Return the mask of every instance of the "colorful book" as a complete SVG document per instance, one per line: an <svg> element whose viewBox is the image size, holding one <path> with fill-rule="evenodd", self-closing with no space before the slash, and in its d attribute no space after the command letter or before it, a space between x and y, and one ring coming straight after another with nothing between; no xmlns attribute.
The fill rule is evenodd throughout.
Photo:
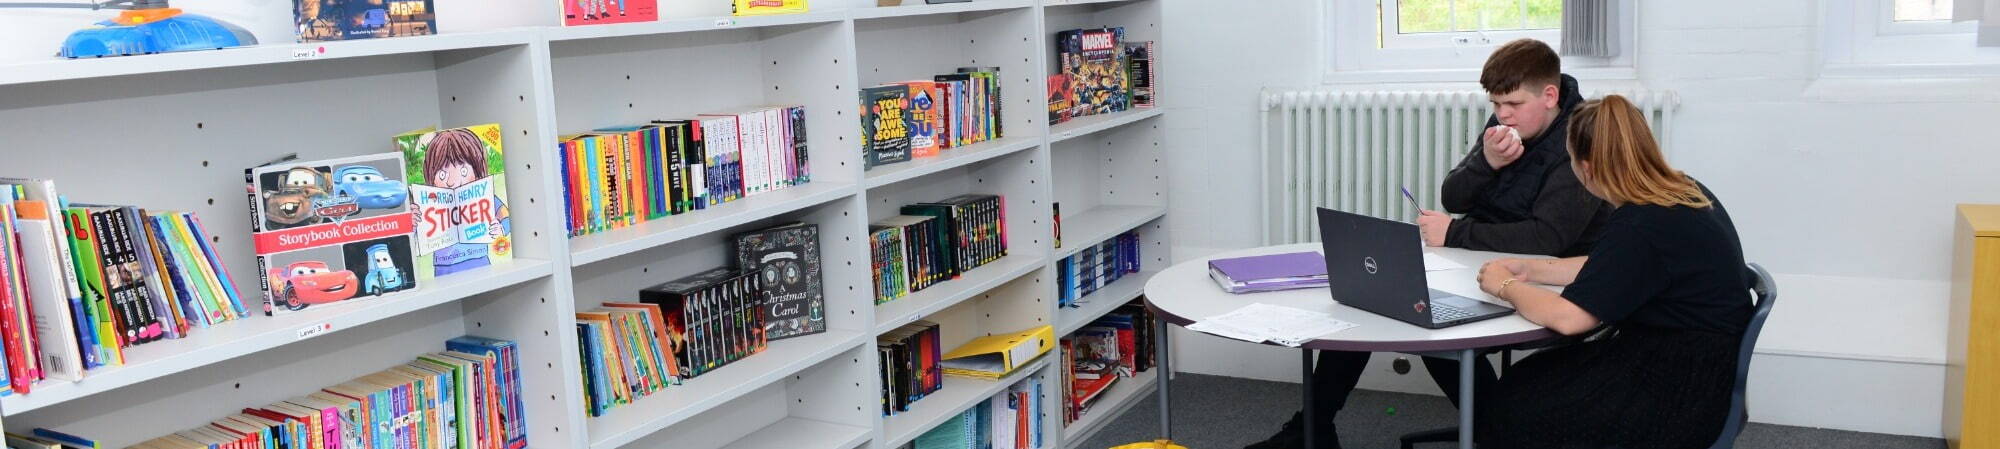
<svg viewBox="0 0 2000 449"><path fill-rule="evenodd" d="M404 181L405 161L402 152L369 155L246 169L246 181L249 187L254 245L266 315L280 315L312 307L338 305L356 298L378 297L415 289L419 282L412 271L416 249L409 191Z"/></svg>
<svg viewBox="0 0 2000 449"><path fill-rule="evenodd" d="M501 131L497 123L437 131L419 131L397 136L395 142L407 165L408 197L416 213L414 272L418 282L476 268L505 263L512 261L511 219L506 200L507 189ZM376 176L362 173L354 176Z"/></svg>

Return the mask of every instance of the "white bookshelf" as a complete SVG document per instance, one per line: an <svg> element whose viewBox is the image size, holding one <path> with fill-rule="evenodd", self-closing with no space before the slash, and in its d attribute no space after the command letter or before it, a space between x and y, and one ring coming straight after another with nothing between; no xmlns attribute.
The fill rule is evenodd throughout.
<svg viewBox="0 0 2000 449"><path fill-rule="evenodd" d="M258 307L241 170L289 153L316 160L390 151L390 137L416 128L498 123L503 129L516 261L447 278L402 296L272 318L257 316L128 350L128 365L92 370L82 383L41 382L33 392L0 398L0 414L10 432L43 426L97 438L108 447L120 447L401 363L458 335L475 334L519 341L531 447L562 448L672 447L678 449L892 449L1030 375L1042 380L1045 448L1068 447L1137 400L1154 380L1127 379L1097 402L1089 425L1061 425L1059 350L1000 380L947 377L945 388L894 417L881 416L875 337L917 319L940 323L946 349L981 336L1050 325L1065 335L1131 298L1168 257L1159 107L1046 124L1046 76L1052 72L1054 32L1082 27L1123 26L1129 40L1161 40L1158 0L1113 1L997 0L877 7L875 0L812 0L812 11L791 16L731 17L725 1L660 2L660 21L606 26L560 28L555 2L500 0L495 4L439 0L441 34L424 37L290 44L287 8L262 8L240 22L267 43L246 48L83 60L0 60L0 132L10 136L0 176L52 178L71 200L195 212L202 218L251 308ZM768 350L594 418L585 414L572 315L608 301L635 299L639 289L732 262L730 235L795 220L819 225L828 333L772 342ZM570 239L565 232L556 138L569 133L774 104L806 106L811 183L619 229ZM965 66L1000 66L1004 137L904 163L865 170L859 144L858 89L948 73ZM970 193L1005 195L1009 255L961 276L885 304L874 304L866 225L897 213L902 205ZM1055 263L1084 246L1135 228L1141 232L1146 268L1094 294L1083 308L1057 308ZM1055 248L1051 202L1063 209L1063 248Z"/></svg>

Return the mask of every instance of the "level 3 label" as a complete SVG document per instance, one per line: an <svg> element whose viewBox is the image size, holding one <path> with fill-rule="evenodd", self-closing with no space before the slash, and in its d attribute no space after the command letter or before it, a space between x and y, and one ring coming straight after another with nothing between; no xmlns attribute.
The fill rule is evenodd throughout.
<svg viewBox="0 0 2000 449"><path fill-rule="evenodd" d="M333 329L331 323L321 323L316 325L300 328L297 332L297 339L304 339L327 333Z"/></svg>

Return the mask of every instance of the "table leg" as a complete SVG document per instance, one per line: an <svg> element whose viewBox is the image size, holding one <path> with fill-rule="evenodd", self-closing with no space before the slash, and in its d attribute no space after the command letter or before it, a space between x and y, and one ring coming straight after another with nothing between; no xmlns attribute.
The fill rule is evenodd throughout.
<svg viewBox="0 0 2000 449"><path fill-rule="evenodd" d="M1313 350L1301 347L1302 363L1302 373L1303 397L1301 402L1304 422L1303 427L1304 449L1317 449L1315 442L1316 413L1313 405L1314 399L1314 355Z"/></svg>
<svg viewBox="0 0 2000 449"><path fill-rule="evenodd" d="M1172 371L1170 367L1169 327L1165 319L1155 319L1156 327L1154 331L1156 336L1156 345L1154 354L1159 362L1154 368L1156 377L1157 400L1159 407L1160 431L1160 438L1171 440L1171 426L1169 400L1170 392L1169 383L1172 376Z"/></svg>
<svg viewBox="0 0 2000 449"><path fill-rule="evenodd" d="M1474 403L1474 368L1477 355L1475 351L1471 349L1462 350L1460 356L1459 391L1460 402L1459 409L1460 414L1459 425L1459 442L1462 449L1473 449Z"/></svg>

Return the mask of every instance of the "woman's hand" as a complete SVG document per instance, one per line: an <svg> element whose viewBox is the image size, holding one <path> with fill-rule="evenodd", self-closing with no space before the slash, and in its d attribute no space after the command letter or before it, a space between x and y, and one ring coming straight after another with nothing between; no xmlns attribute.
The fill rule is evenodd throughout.
<svg viewBox="0 0 2000 449"><path fill-rule="evenodd" d="M1502 294L1507 286L1513 283L1519 282L1522 276L1512 271L1506 266L1509 259L1502 259L1487 262L1479 271L1477 281L1482 291L1488 294L1506 300Z"/></svg>

